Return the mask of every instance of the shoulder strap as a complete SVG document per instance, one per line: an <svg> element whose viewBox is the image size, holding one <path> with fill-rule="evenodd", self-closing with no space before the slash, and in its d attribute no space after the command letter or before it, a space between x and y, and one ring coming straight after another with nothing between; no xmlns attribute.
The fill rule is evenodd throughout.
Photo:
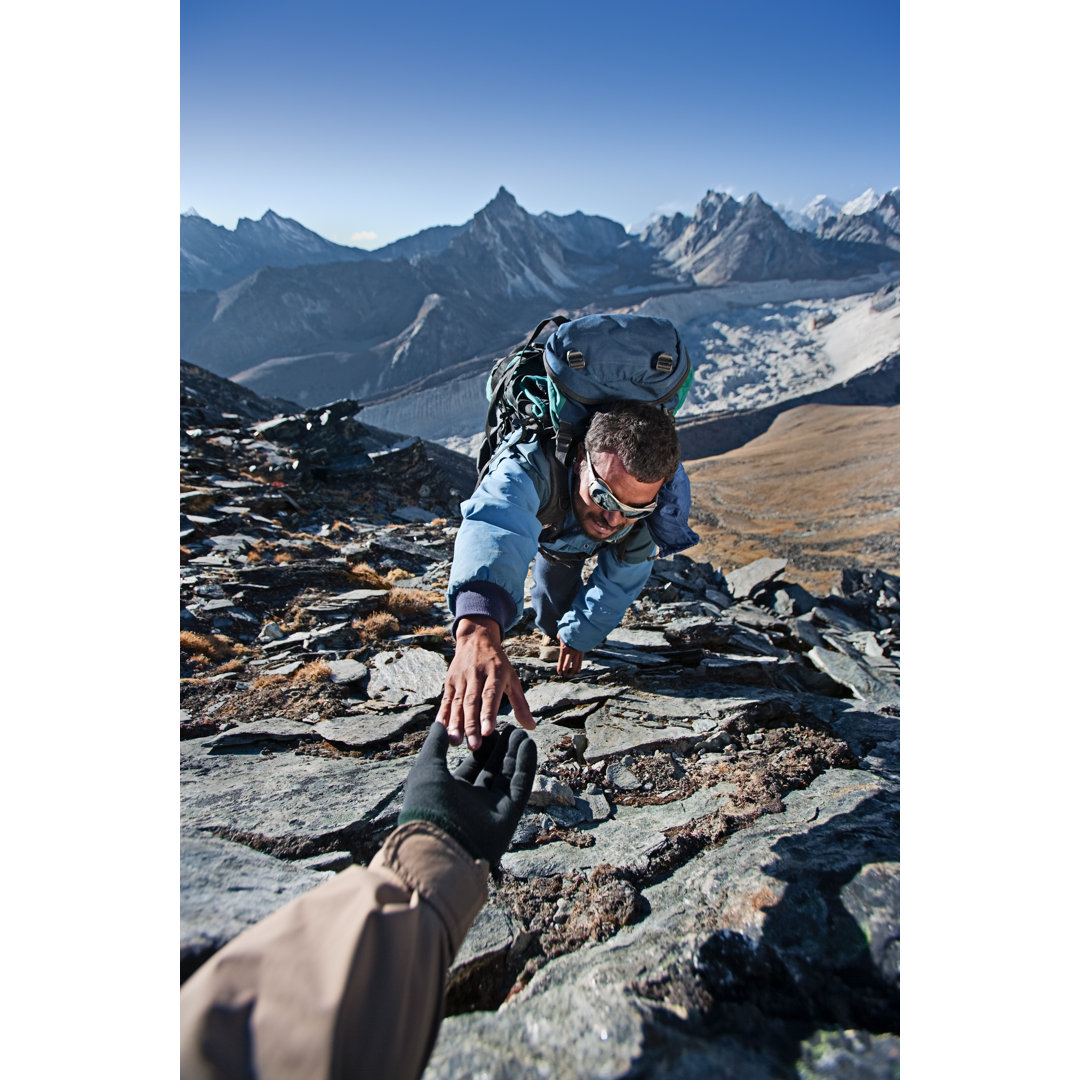
<svg viewBox="0 0 1080 1080"><path fill-rule="evenodd" d="M558 537L563 530L563 524L572 507L566 466L560 462L550 439L542 439L541 444L549 464L550 494L548 501L539 510L537 516L542 525L541 541L549 541Z"/></svg>

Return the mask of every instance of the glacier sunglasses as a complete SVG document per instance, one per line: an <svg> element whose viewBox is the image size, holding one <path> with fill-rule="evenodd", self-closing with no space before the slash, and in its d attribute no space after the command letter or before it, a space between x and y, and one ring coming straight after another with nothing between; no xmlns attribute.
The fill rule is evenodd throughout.
<svg viewBox="0 0 1080 1080"><path fill-rule="evenodd" d="M618 500L603 481L597 476L587 449L584 458L588 472L589 481L588 490L591 500L605 511L620 513L629 520L646 517L656 509L657 504L656 500L644 506L632 506L625 504Z"/></svg>

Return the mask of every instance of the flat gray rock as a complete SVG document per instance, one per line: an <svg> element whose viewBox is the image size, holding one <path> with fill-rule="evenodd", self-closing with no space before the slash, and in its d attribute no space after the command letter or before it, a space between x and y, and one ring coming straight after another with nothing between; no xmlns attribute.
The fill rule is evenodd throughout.
<svg viewBox="0 0 1080 1080"><path fill-rule="evenodd" d="M276 717L238 725L205 740L208 746L217 748L233 746L243 746L271 742L294 744L300 741L309 741L317 737L312 734L312 725L300 721Z"/></svg>
<svg viewBox="0 0 1080 1080"><path fill-rule="evenodd" d="M537 774L534 781L527 805L536 808L546 808L554 805L561 806L574 806L575 796L573 789L549 776Z"/></svg>
<svg viewBox="0 0 1080 1080"><path fill-rule="evenodd" d="M666 637L661 631L655 630L635 629L619 627L607 635L605 642L609 645L618 645L637 650L664 649L669 649L670 645Z"/></svg>
<svg viewBox="0 0 1080 1080"><path fill-rule="evenodd" d="M685 748L696 744L700 737L693 729L689 720L682 721L669 718L652 718L640 714L635 716L614 715L607 711L602 711L586 720L586 732L590 741L584 755L589 762L613 756L621 757L629 753L642 753L658 748Z"/></svg>
<svg viewBox="0 0 1080 1080"><path fill-rule="evenodd" d="M757 587L776 578L786 567L787 559L761 558L739 568L726 573L724 577L732 597L736 600L747 599Z"/></svg>
<svg viewBox="0 0 1080 1080"><path fill-rule="evenodd" d="M606 658L640 667L655 667L670 666L672 662L670 655L656 651L649 652L619 645L610 646L603 645L592 651L592 655L597 658Z"/></svg>
<svg viewBox="0 0 1080 1080"><path fill-rule="evenodd" d="M520 923L509 910L496 904L486 903L469 929L450 969L450 983L452 983L478 961L484 960L510 949L522 927Z"/></svg>
<svg viewBox="0 0 1080 1080"><path fill-rule="evenodd" d="M191 969L249 926L333 875L319 872L253 850L245 845L190 831L182 831L180 841L180 944L182 968Z"/></svg>
<svg viewBox="0 0 1080 1080"><path fill-rule="evenodd" d="M448 663L440 654L424 648L406 648L399 653L386 651L374 656L366 694L371 698L382 699L405 705L416 705L441 699L446 675L448 670Z"/></svg>
<svg viewBox="0 0 1080 1080"><path fill-rule="evenodd" d="M879 704L899 704L900 697L898 685L881 677L864 664L848 656L826 649L815 647L807 654L816 667L835 681L848 688L859 698Z"/></svg>
<svg viewBox="0 0 1080 1080"><path fill-rule="evenodd" d="M618 686L591 686L586 684L571 682L551 681L535 685L526 692L526 699L534 718L549 716L585 704L607 700L618 696L623 688Z"/></svg>
<svg viewBox="0 0 1080 1080"><path fill-rule="evenodd" d="M354 758L299 755L291 751L269 754L253 752L209 753L208 740L181 741L181 823L184 827L226 835L238 835L261 850L283 857L304 857L324 851L345 849L368 838L373 831L392 828L400 808L405 780L414 758L375 762Z"/></svg>
<svg viewBox="0 0 1080 1080"><path fill-rule="evenodd" d="M332 718L316 723L313 728L316 735L332 743L351 749L360 749L400 738L404 734L425 727L433 714L431 706L417 706L408 709L389 711L367 711Z"/></svg>
<svg viewBox="0 0 1080 1080"><path fill-rule="evenodd" d="M642 782L630 768L620 762L614 762L605 769L605 778L613 785L623 791L634 791L641 788Z"/></svg>
<svg viewBox="0 0 1080 1080"><path fill-rule="evenodd" d="M360 682L368 676L368 668L361 662L351 659L341 659L326 662L331 671L330 678L332 683L347 685Z"/></svg>
<svg viewBox="0 0 1080 1080"><path fill-rule="evenodd" d="M609 807L609 815L587 829L587 834L595 841L592 847L578 847L560 840L551 841L534 848L512 850L503 856L501 864L504 871L518 877L547 876L590 870L604 863L638 871L647 869L649 856L662 849L666 841L664 831L720 809L727 805L731 785L717 784L709 788L702 788L686 799L668 804L636 807L626 806ZM555 811L544 811L557 820ZM580 824L577 820L566 824Z"/></svg>
<svg viewBox="0 0 1080 1080"><path fill-rule="evenodd" d="M270 676L288 676L303 666L303 661L294 661L265 669L262 674Z"/></svg>
<svg viewBox="0 0 1080 1080"><path fill-rule="evenodd" d="M855 634L867 631L866 625L839 608L824 604L813 607L809 615L816 625L824 627L831 627L848 634Z"/></svg>

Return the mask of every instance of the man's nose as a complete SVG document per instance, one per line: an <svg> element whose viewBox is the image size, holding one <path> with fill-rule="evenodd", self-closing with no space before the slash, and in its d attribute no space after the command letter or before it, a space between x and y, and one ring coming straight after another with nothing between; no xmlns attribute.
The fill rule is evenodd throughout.
<svg viewBox="0 0 1080 1080"><path fill-rule="evenodd" d="M624 519L620 510L610 511L604 510L603 513L604 518L608 525L613 527L622 524Z"/></svg>

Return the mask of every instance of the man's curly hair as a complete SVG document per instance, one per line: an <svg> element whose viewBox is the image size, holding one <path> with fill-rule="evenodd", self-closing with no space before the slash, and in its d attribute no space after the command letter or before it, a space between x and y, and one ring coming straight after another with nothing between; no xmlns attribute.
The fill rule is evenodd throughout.
<svg viewBox="0 0 1080 1080"><path fill-rule="evenodd" d="M584 440L585 447L591 456L604 452L615 453L624 467L636 480L646 483L671 480L680 462L680 449L673 415L661 407L641 401L625 401L603 406L592 415Z"/></svg>

